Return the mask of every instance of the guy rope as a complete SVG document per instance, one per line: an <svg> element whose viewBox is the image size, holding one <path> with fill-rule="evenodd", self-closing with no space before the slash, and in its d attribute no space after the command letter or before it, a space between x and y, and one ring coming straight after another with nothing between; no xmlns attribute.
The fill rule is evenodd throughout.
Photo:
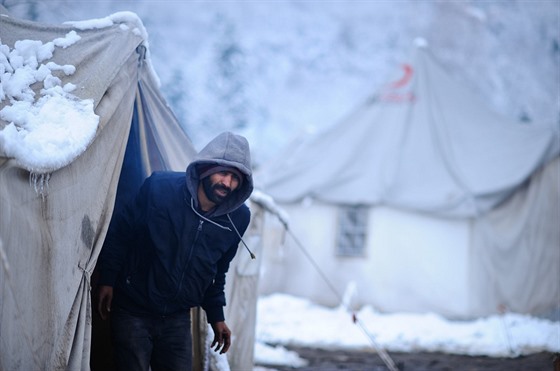
<svg viewBox="0 0 560 371"><path fill-rule="evenodd" d="M346 310L347 312L351 313L353 323L357 325L369 340L371 344L390 371L398 371L398 369L394 362L385 349L376 342L373 335L369 332L361 320L357 317L356 313L351 310L344 301L342 297L323 271L321 270L319 266L294 233L290 229L287 222L281 218L279 218L285 229L293 239L317 272L338 300Z"/></svg>

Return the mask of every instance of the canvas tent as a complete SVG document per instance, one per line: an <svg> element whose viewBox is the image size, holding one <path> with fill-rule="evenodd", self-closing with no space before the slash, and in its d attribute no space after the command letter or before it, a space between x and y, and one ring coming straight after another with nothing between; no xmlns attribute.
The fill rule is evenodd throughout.
<svg viewBox="0 0 560 371"><path fill-rule="evenodd" d="M0 6L0 37L2 48L0 55L5 78L18 78L13 68L27 63L38 71L58 65L67 67L50 71L62 82L61 87L71 82L76 87L72 92L74 101L92 100L95 113L99 120L92 139L82 153L67 163L38 171L30 167L25 157L8 155L6 138L0 143L0 370L30 370L89 369L90 358L92 314L90 293L92 273L112 214L118 186L120 195L126 195L151 171L163 169L183 170L195 153L192 144L174 117L161 95L146 52L146 35L140 20L131 13L119 13L98 21L59 25L42 24L11 18ZM33 40L18 45L22 54L37 46L45 61L36 64L39 54L16 60L16 41ZM5 95L0 102L0 111L15 104L16 98L7 99L6 80L2 80ZM37 98L41 95L41 89L47 89L47 81L40 80L30 86ZM57 46L50 57L43 52L53 44ZM5 130L11 123L1 118L0 130ZM127 160L121 172L125 151ZM26 130L18 128L20 134Z"/></svg>
<svg viewBox="0 0 560 371"><path fill-rule="evenodd" d="M435 59L426 45L419 42L411 63L403 66L402 78L386 86L339 123L319 133L298 139L274 160L263 166L256 175L261 189L272 196L290 215L290 227L342 293L353 282L356 288L355 306L369 304L383 311L435 312L452 317L471 317L509 310L525 313L542 313L560 305L560 264L559 127L513 122L495 113L463 84L458 83ZM281 250L269 252L263 264L268 279L261 285L261 293L280 291L308 297L327 305L340 304L290 240L284 237L279 227L267 237L271 242L284 240ZM357 254L340 253L345 238L364 245ZM340 228L343 219L349 228Z"/></svg>

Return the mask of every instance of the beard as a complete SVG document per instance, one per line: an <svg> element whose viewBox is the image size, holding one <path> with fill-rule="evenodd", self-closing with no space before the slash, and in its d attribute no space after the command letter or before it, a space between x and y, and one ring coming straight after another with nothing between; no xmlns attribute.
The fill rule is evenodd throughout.
<svg viewBox="0 0 560 371"><path fill-rule="evenodd" d="M228 199L231 193L232 192L230 188L217 183L212 183L209 176L202 180L203 189L207 198L212 202L217 205L221 204ZM223 191L223 194L219 193Z"/></svg>

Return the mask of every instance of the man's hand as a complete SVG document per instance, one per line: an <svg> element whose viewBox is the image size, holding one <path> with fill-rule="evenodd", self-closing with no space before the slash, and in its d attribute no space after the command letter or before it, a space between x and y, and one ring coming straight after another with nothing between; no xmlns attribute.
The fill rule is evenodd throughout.
<svg viewBox="0 0 560 371"><path fill-rule="evenodd" d="M221 321L222 322L216 322L211 324L212 328L214 332L214 338L210 348L214 348L216 346L214 350L217 352L220 351L220 354L226 353L229 348L231 344L231 332L225 322Z"/></svg>
<svg viewBox="0 0 560 371"><path fill-rule="evenodd" d="M98 290L98 299L97 308L99 314L103 320L107 319L111 310L111 306L113 295L113 287L109 286L100 286Z"/></svg>

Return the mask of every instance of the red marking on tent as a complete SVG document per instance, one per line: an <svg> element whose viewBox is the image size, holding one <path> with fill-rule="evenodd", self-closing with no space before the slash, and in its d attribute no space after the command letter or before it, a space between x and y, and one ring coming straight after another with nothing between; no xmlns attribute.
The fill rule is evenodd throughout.
<svg viewBox="0 0 560 371"><path fill-rule="evenodd" d="M414 68L409 64L402 64L403 75L397 80L391 83L389 83L379 96L380 100L385 102L400 103L406 103L408 102L412 103L416 102L417 98L414 92L410 91L411 89L410 83L414 74Z"/></svg>
<svg viewBox="0 0 560 371"><path fill-rule="evenodd" d="M390 88L397 89L407 85L410 81L412 78L414 71L413 67L409 64L404 64L403 63L402 68L404 71L404 75L398 80L390 84Z"/></svg>
<svg viewBox="0 0 560 371"><path fill-rule="evenodd" d="M379 100L385 102L402 103L406 102L410 102L412 103L416 101L416 97L414 93L410 92L404 93L393 92L389 92L380 95Z"/></svg>

